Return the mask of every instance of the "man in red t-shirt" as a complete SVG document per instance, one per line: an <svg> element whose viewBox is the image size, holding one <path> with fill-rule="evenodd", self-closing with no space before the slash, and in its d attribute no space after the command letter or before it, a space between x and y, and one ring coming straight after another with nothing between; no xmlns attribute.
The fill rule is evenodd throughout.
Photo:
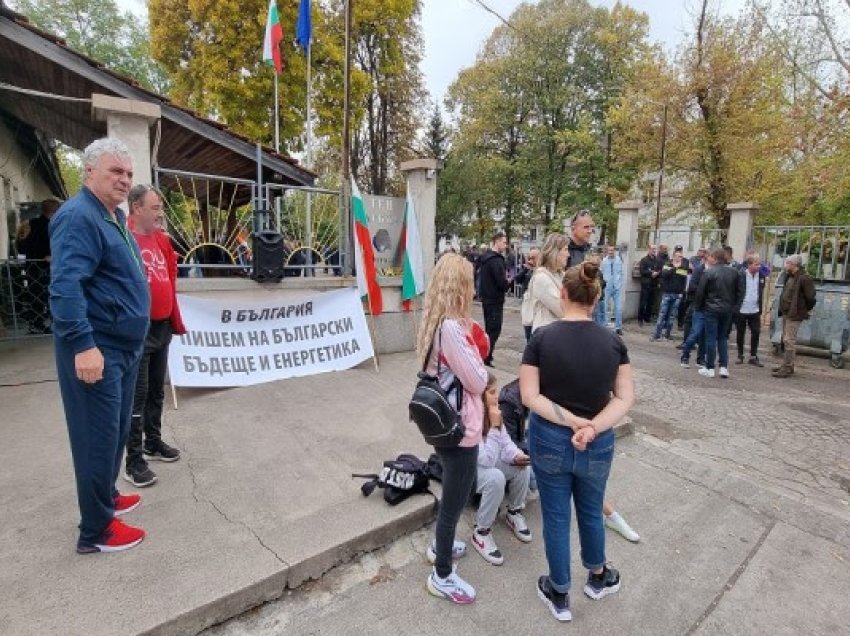
<svg viewBox="0 0 850 636"><path fill-rule="evenodd" d="M181 452L162 441L161 432L165 374L167 369L168 351L172 335L185 333L176 297L177 264L176 255L166 234L162 231L163 213L163 199L153 187L146 185L137 185L129 192L128 203L130 211L129 223L141 254L151 296L150 324L146 338L135 390L130 433L127 444L125 479L138 487L151 486L158 478L148 465L148 460L171 462L179 460Z"/></svg>

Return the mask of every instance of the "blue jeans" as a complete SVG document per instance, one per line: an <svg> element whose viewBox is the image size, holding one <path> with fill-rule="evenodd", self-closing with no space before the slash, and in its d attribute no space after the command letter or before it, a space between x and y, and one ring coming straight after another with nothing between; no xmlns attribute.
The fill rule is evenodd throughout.
<svg viewBox="0 0 850 636"><path fill-rule="evenodd" d="M596 305L593 315L593 320L598 324L603 326L607 326L607 320L605 304L604 299L600 298Z"/></svg>
<svg viewBox="0 0 850 636"><path fill-rule="evenodd" d="M605 536L602 511L606 486L613 458L615 437L612 429L603 433L583 452L576 451L571 442L573 429L555 425L533 413L530 418L529 447L531 462L538 486L543 525L543 535L552 589L562 593L569 591L571 582L570 561L571 501L575 506L583 566L589 570L600 569L605 563Z"/></svg>
<svg viewBox="0 0 850 636"><path fill-rule="evenodd" d="M674 319L677 314L678 308L681 298L681 294L673 294L665 293L662 296L655 332L655 337L659 338L663 330L669 339L671 333Z"/></svg>
<svg viewBox="0 0 850 636"><path fill-rule="evenodd" d="M691 328L688 337L684 343L681 358L684 360L689 360L691 350L701 341L704 333L705 325L705 312L694 309L692 316Z"/></svg>
<svg viewBox="0 0 850 636"><path fill-rule="evenodd" d="M613 309L615 320L615 327L618 331L622 329L622 322L621 289L614 289L610 286L607 286L605 290L603 302L604 303L606 318L610 306L613 302Z"/></svg>
<svg viewBox="0 0 850 636"><path fill-rule="evenodd" d="M706 353L705 358L706 368L713 369L715 365L715 355L718 354L720 367L728 367L728 336L732 318L731 313L725 312L723 313L710 311L705 313Z"/></svg>

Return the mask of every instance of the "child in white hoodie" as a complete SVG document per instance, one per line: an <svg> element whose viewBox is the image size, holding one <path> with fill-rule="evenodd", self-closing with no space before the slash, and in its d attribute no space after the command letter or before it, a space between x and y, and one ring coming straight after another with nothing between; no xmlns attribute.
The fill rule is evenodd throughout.
<svg viewBox="0 0 850 636"><path fill-rule="evenodd" d="M528 456L518 448L502 425L501 414L498 404L498 395L495 376L489 374L487 387L484 394L485 409L483 435L479 447L477 473L477 493L482 494L472 538L473 545L485 560L494 565L500 565L505 561L492 535L492 527L496 519L503 498L507 498L506 523L520 541L527 543L531 541L532 537L523 514L529 487L530 469ZM508 484L507 497L504 489Z"/></svg>

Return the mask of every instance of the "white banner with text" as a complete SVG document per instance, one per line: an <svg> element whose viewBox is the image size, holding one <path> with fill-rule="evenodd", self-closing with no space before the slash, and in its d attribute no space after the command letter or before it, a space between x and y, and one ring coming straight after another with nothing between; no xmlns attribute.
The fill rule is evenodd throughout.
<svg viewBox="0 0 850 636"><path fill-rule="evenodd" d="M173 385L184 387L226 387L245 386L287 378L349 369L374 356L373 347L361 301L356 287L326 292L317 292L301 296L284 296L282 300L248 301L200 298L181 294L178 299L187 333L173 338L169 350L169 374Z"/></svg>

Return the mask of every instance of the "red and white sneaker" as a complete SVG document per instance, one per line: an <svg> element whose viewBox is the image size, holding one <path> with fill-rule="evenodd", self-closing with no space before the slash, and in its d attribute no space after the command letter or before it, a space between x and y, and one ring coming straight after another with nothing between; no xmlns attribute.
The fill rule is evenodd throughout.
<svg viewBox="0 0 850 636"><path fill-rule="evenodd" d="M77 552L81 554L87 554L103 552L118 552L130 549L142 542L146 535L143 529L127 525L117 518L114 517L100 538L93 542L79 540L77 546Z"/></svg>
<svg viewBox="0 0 850 636"><path fill-rule="evenodd" d="M139 494L133 493L125 495L119 493L115 498L114 503L114 512L115 516L120 516L136 509L140 504L142 499Z"/></svg>

